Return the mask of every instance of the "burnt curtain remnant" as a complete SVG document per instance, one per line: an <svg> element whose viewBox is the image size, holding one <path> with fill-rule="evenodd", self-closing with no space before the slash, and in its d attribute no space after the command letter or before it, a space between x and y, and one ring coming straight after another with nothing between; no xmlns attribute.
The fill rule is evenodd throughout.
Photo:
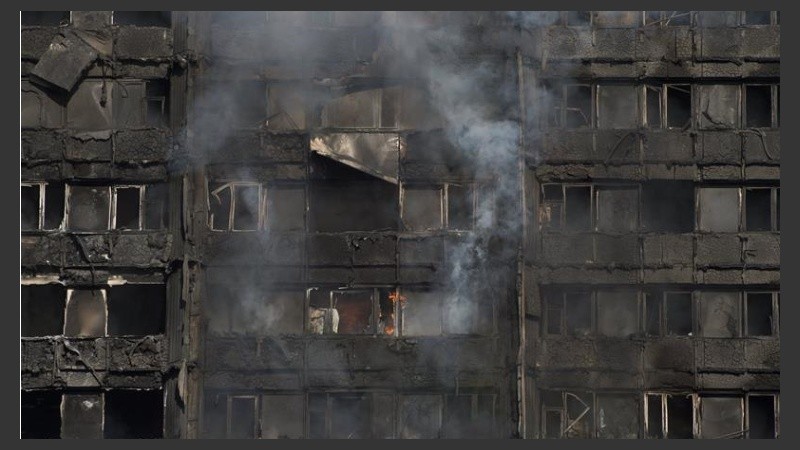
<svg viewBox="0 0 800 450"><path fill-rule="evenodd" d="M47 11L21 13L21 435L25 438L634 438L638 439L780 437L780 14L776 11L577 11L519 12L300 11L180 12L156 11Z"/></svg>

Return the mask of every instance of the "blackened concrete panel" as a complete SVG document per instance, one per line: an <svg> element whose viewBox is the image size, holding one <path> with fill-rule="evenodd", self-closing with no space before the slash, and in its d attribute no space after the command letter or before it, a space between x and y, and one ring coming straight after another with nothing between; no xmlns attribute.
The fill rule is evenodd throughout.
<svg viewBox="0 0 800 450"><path fill-rule="evenodd" d="M745 159L748 164L753 163L780 164L780 134L778 130L767 130L762 133L751 133L745 132L742 137L745 154Z"/></svg>
<svg viewBox="0 0 800 450"><path fill-rule="evenodd" d="M596 262L603 264L612 264L624 266L638 265L641 261L641 255L638 235L632 234L616 236L598 234L594 236L597 256Z"/></svg>
<svg viewBox="0 0 800 450"><path fill-rule="evenodd" d="M162 232L157 233L135 234L121 233L117 235L112 235L113 261L114 265L160 265L165 264L169 257L172 235Z"/></svg>
<svg viewBox="0 0 800 450"><path fill-rule="evenodd" d="M724 234L701 234L697 236L697 264L707 266L738 266L742 264L742 246L739 235L732 233Z"/></svg>
<svg viewBox="0 0 800 450"><path fill-rule="evenodd" d="M22 156L24 160L60 160L63 156L65 149L65 145L62 135L54 131L40 130L21 130L22 152Z"/></svg>
<svg viewBox="0 0 800 450"><path fill-rule="evenodd" d="M750 370L780 371L780 340L772 338L765 339L749 339L745 341L745 366Z"/></svg>
<svg viewBox="0 0 800 450"><path fill-rule="evenodd" d="M749 233L744 236L744 252L745 260L748 265L773 265L778 266L780 263L780 233Z"/></svg>
<svg viewBox="0 0 800 450"><path fill-rule="evenodd" d="M156 27L120 26L117 32L114 48L115 56L120 59L159 59L170 58L172 54L172 36L170 28Z"/></svg>
<svg viewBox="0 0 800 450"><path fill-rule="evenodd" d="M700 141L702 160L703 163L724 164L740 164L742 157L742 142L741 137L738 133L723 131L705 131L700 134Z"/></svg>
<svg viewBox="0 0 800 450"><path fill-rule="evenodd" d="M669 234L647 234L642 237L643 245L644 264L647 266L667 266L679 264L691 264L693 256L693 234Z"/></svg>
<svg viewBox="0 0 800 450"><path fill-rule="evenodd" d="M551 265L572 264L585 264L594 262L594 235L589 233L585 234L566 234L548 233L542 235L542 250L541 259Z"/></svg>
<svg viewBox="0 0 800 450"><path fill-rule="evenodd" d="M644 365L646 370L670 370L690 372L694 370L694 344L690 339L682 338L664 338L647 341L644 350Z"/></svg>
<svg viewBox="0 0 800 450"><path fill-rule="evenodd" d="M120 161L142 163L160 162L165 161L170 153L171 147L170 133L166 130L152 129L146 130L121 130L116 132L113 137L114 145L114 157L115 161Z"/></svg>
<svg viewBox="0 0 800 450"><path fill-rule="evenodd" d="M690 133L668 130L662 131L656 131L646 132L643 137L643 159L645 162L694 163L694 141Z"/></svg>

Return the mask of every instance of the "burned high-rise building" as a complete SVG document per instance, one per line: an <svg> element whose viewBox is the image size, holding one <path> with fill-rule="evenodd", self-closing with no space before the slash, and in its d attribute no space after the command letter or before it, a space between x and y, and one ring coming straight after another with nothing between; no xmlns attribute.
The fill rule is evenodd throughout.
<svg viewBox="0 0 800 450"><path fill-rule="evenodd" d="M21 437L310 438L771 438L779 437L780 171L779 116L779 15L777 11L362 12L262 12L21 12Z"/></svg>

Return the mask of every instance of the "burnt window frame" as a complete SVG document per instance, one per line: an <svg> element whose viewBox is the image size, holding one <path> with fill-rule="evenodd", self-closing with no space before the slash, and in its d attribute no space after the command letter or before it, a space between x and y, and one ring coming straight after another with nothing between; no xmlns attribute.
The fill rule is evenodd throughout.
<svg viewBox="0 0 800 450"><path fill-rule="evenodd" d="M751 27L766 27L775 26L779 25L779 11L768 11L770 16L770 24L747 24L746 16L748 11L739 11L740 17L740 22L741 26L750 28Z"/></svg>
<svg viewBox="0 0 800 450"><path fill-rule="evenodd" d="M473 314L468 328L472 331L465 333L458 332L446 321L448 295L448 291L440 287L433 286L428 288L412 287L398 287L396 291L399 301L395 301L395 325L397 337L418 338L453 336L461 336L482 337L495 336L497 332L497 308L494 300L487 297L481 297L476 294L465 300L470 303ZM406 322L405 309L408 304L415 301L414 293L424 292L436 298L436 308L438 312L439 334L405 334L405 328ZM481 330L481 323L488 321L489 330ZM487 313L489 317L481 316L482 313Z"/></svg>
<svg viewBox="0 0 800 450"><path fill-rule="evenodd" d="M698 336L697 321L696 296L695 291L690 289L671 288L660 290L644 290L642 301L642 315L641 322L643 325L643 331L645 336L651 338L692 338ZM668 296L676 294L683 295L688 294L690 297L690 325L691 331L687 334L673 334L669 332L667 308L668 308ZM650 310L651 298L657 303L658 312L659 330L657 334L651 334L648 325L648 314Z"/></svg>
<svg viewBox="0 0 800 450"><path fill-rule="evenodd" d="M751 439L750 432L750 419L751 415L750 400L751 397L771 397L773 401L774 423L774 434L772 438L776 439L780 437L780 392L752 391L746 393L744 400L745 409L744 413L745 419L744 418L745 426L745 439Z"/></svg>
<svg viewBox="0 0 800 450"><path fill-rule="evenodd" d="M480 203L479 196L489 196L489 194L481 189L480 183L474 181L464 182L426 183L418 183L414 182L410 183L402 182L400 188L400 219L403 224L404 228L403 232L410 233L427 233L439 231L458 232L467 232L475 230L478 218L476 212ZM406 190L426 189L438 191L439 195L440 211L440 216L439 225L433 228L417 230L415 229L405 229L404 215L406 210L405 205ZM463 228L451 226L450 221L450 190L451 186L456 186L465 188L471 190L471 196L472 210L470 216L471 225L467 228Z"/></svg>
<svg viewBox="0 0 800 450"><path fill-rule="evenodd" d="M20 188L25 187L38 187L39 191L38 212L38 223L36 228L26 229L21 229L22 233L29 231L43 231L48 230L43 226L45 225L46 189L47 182L20 182Z"/></svg>
<svg viewBox="0 0 800 450"><path fill-rule="evenodd" d="M668 392L656 390L652 391L645 390L642 394L643 407L642 409L643 417L644 439L658 439L650 437L649 404L648 397L658 397L661 408L661 429L664 437L660 439L669 439L668 398L671 396L684 396L690 399L692 406L692 439L697 439L698 431L699 410L698 401L698 394L694 392L682 391L672 391Z"/></svg>
<svg viewBox="0 0 800 450"><path fill-rule="evenodd" d="M592 113L593 117L591 128L597 130L629 130L636 129L642 126L643 121L641 111L646 111L646 99L642 98L640 83L634 80L626 81L610 81L596 82L592 83L593 89L592 95L593 95ZM634 122L632 127L620 128L608 126L601 123L601 91L607 87L629 87L633 92L633 100L635 104L633 108Z"/></svg>
<svg viewBox="0 0 800 450"><path fill-rule="evenodd" d="M466 438L463 436L458 436L450 427L449 419L453 410L451 404L455 404L455 397L470 397L470 421L474 423L480 416L480 402L482 397L486 400L491 400L490 420L491 428L488 432L490 437L496 437L497 427L497 394L490 392L479 392L460 392L455 395L442 395L442 407L440 429L440 435L444 438Z"/></svg>
<svg viewBox="0 0 800 450"><path fill-rule="evenodd" d="M724 438L728 439L745 437L747 432L746 425L746 416L747 402L746 396L733 394L710 392L701 392L696 395L696 415L697 419L696 424L696 437L702 439L717 439ZM739 401L741 416L740 431L720 436L715 436L712 437L703 435L703 399L719 399L721 398L736 399Z"/></svg>
<svg viewBox="0 0 800 450"><path fill-rule="evenodd" d="M65 210L63 222L64 224L64 229L73 234L88 234L105 232L111 230L112 206L113 201L112 194L112 189L113 185L74 184L66 183L65 186ZM79 231L71 229L70 223L70 219L72 211L71 202L72 195L71 190L75 187L83 187L105 189L107 194L108 202L108 214L105 227L100 229L87 231Z"/></svg>
<svg viewBox="0 0 800 450"><path fill-rule="evenodd" d="M560 415L559 439L565 439L564 434L576 424L587 414L591 414L590 433L584 438L593 439L597 438L597 396L598 392L587 389L556 389L543 389L539 391L540 397L539 404L541 415L541 438L547 438L548 433L547 426L547 417L548 413L556 412ZM574 420L569 423L568 398L569 395L576 397L582 403L588 408ZM544 398L546 393L552 394L557 393L561 398L561 406L556 406L546 405ZM580 395L588 396L591 400L591 405L586 405L583 398ZM619 392L602 392L612 394Z"/></svg>
<svg viewBox="0 0 800 450"><path fill-rule="evenodd" d="M742 129L769 130L775 130L779 128L780 119L779 116L779 84L766 82L750 82L741 84L740 100L741 104L740 110L741 114L740 125ZM770 87L770 125L765 127L749 127L747 120L747 87L764 87Z"/></svg>
<svg viewBox="0 0 800 450"><path fill-rule="evenodd" d="M640 289L633 289L617 286L602 289L590 287L571 287L549 286L542 293L544 304L542 309L544 310L542 333L543 337L583 337L607 339L628 339L628 337L610 336L600 334L598 324L598 292L612 293L616 292L629 293L634 293L636 297L636 310L634 316L636 318L635 331L631 336L638 336L642 334L644 324L642 314L644 298ZM567 331L568 295L588 295L590 304L590 332L583 334L578 334ZM550 324L552 320L550 310L559 310L559 333L550 333ZM561 305L557 308L550 308L553 299Z"/></svg>
<svg viewBox="0 0 800 450"><path fill-rule="evenodd" d="M62 336L69 338L78 338L76 339L87 338L91 339L96 338L109 337L108 332L108 287L79 287L74 286L66 288L66 297L64 313L64 328L62 331ZM104 323L102 335L94 336L75 336L67 334L66 329L68 325L68 315L71 298L75 291L99 291L102 298L104 309Z"/></svg>
<svg viewBox="0 0 800 450"><path fill-rule="evenodd" d="M147 186L142 184L132 184L128 185L124 184L110 186L112 190L111 207L111 218L110 229L117 231L144 231L146 222L145 215L145 194ZM118 201L118 191L122 189L138 189L138 212L138 226L135 228L118 228L117 225Z"/></svg>
<svg viewBox="0 0 800 450"><path fill-rule="evenodd" d="M256 181L249 181L239 180L235 181L221 180L213 180L207 179L206 184L207 195L206 199L208 219L207 222L208 229L213 232L255 232L264 231L267 221L267 194L268 186L264 183ZM257 212L258 216L256 229L235 229L236 197L236 188L240 186L243 187L258 187L259 201ZM215 192L222 192L224 189L228 189L230 193L230 203L228 211L228 223L227 228L223 229L214 228L214 219L211 206L212 196L216 196ZM220 185L216 190L211 190L212 185Z"/></svg>
<svg viewBox="0 0 800 450"><path fill-rule="evenodd" d="M690 130L696 128L695 117L695 100L696 96L694 87L691 83L670 82L666 83L646 83L642 84L641 98L642 106L642 118L641 122L644 127L653 130L661 129L666 130ZM688 86L688 93L690 97L689 114L689 119L687 124L681 127L669 125L669 90L673 89L685 91ZM657 91L659 103L658 106L660 124L656 125L649 123L649 111L650 107L648 97L650 91Z"/></svg>
<svg viewBox="0 0 800 450"><path fill-rule="evenodd" d="M381 306L382 294L387 290L390 296L394 293L400 296L398 288L386 285L380 286L370 286L359 287L317 286L307 288L305 292L303 334L317 338L322 337L326 338L335 337L351 338L356 336L379 337L398 337L401 326L398 325L400 320L399 301L388 300L392 303L393 327L390 333L385 332L387 327L381 328L382 321ZM325 291L329 293L327 310L334 309L334 296L338 294L347 295L347 293L357 294L370 292L371 318L368 332L351 334L328 331L329 327L327 316L323 317L323 333L315 333L311 325L310 311L311 307L311 294L313 290Z"/></svg>
<svg viewBox="0 0 800 450"><path fill-rule="evenodd" d="M725 189L733 189L737 190L738 196L738 208L737 215L738 219L737 230L728 232L729 233L737 232L758 233L771 233L780 232L780 204L779 200L780 192L780 186L772 185L750 185L744 186L700 184L695 186L695 232L704 233L719 233L722 231L708 230L701 230L701 223L703 211L701 203L701 191L706 188ZM747 190L767 189L771 190L770 197L771 210L770 211L770 216L771 230L747 230Z"/></svg>
<svg viewBox="0 0 800 450"><path fill-rule="evenodd" d="M164 14L164 12L169 13L168 22L169 20L169 24L164 25L164 24L157 25L151 24L145 25L126 23L122 24L118 23L115 19L117 11L111 11L110 24L117 27L121 26L142 27L148 27L170 29L172 28L174 21L174 17L173 15L175 11L157 11ZM143 11L122 11L125 12L145 12Z"/></svg>
<svg viewBox="0 0 800 450"><path fill-rule="evenodd" d="M20 106L22 110L23 102L22 97L25 92L36 96L39 108L39 113L38 124L32 127L22 123L22 117L20 117L20 125L22 130L51 129L59 129L66 128L67 120L67 107L68 101L61 96L50 92L46 92L39 86L31 82L30 76L26 75L20 77ZM45 106L43 96L57 106L59 115L58 123L54 126L48 123L45 119ZM50 97L51 94L56 98Z"/></svg>
<svg viewBox="0 0 800 450"><path fill-rule="evenodd" d="M253 415L254 421L253 438L256 439L260 438L261 432L261 412L260 405L261 407L260 395L254 394L248 394L243 393L239 394L230 394L226 396L226 422L225 437L230 439L232 434L232 415L233 399L253 399L254 407Z"/></svg>
<svg viewBox="0 0 800 450"><path fill-rule="evenodd" d="M629 182L607 182L603 181L593 182L571 182L546 181L538 183L538 199L536 219L538 223L538 230L542 232L579 233L606 233L613 232L638 233L642 231L642 188L641 183ZM637 199L636 223L632 230L623 230L615 231L598 229L599 223L599 215L598 198L599 192L604 189L628 189L636 191ZM589 226L585 228L571 228L575 225L568 225L566 221L567 203L567 188L590 188ZM556 205L560 203L560 213L557 226L548 225L553 223L552 214L549 222L543 222L544 212L547 205ZM545 189L552 185L561 186L561 201L545 199Z"/></svg>
<svg viewBox="0 0 800 450"><path fill-rule="evenodd" d="M747 290L743 292L742 311L742 337L750 338L776 340L780 338L780 315L779 298L780 292L772 290ZM751 335L749 331L749 321L750 319L748 310L749 294L767 294L771 295L771 310L772 314L771 321L771 331L769 335Z"/></svg>

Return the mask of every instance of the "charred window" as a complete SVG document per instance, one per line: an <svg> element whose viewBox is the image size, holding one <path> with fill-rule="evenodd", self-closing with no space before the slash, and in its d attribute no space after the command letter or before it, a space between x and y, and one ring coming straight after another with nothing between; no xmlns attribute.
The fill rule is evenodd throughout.
<svg viewBox="0 0 800 450"><path fill-rule="evenodd" d="M723 232L735 232L739 231L741 194L739 188L723 187L702 187L697 189L698 195L698 207L699 219L698 223L700 231Z"/></svg>
<svg viewBox="0 0 800 450"><path fill-rule="evenodd" d="M21 230L54 230L61 228L64 212L64 200L65 196L64 185L60 183L42 182L38 183L21 183Z"/></svg>
<svg viewBox="0 0 800 450"><path fill-rule="evenodd" d="M71 15L71 11L21 11L21 26L58 26L70 24Z"/></svg>
<svg viewBox="0 0 800 450"><path fill-rule="evenodd" d="M357 393L339 393L335 394L311 393L308 397L308 408L309 438L316 439L359 439L388 437L382 435L377 419L378 415L374 403L384 396L379 394Z"/></svg>
<svg viewBox="0 0 800 450"><path fill-rule="evenodd" d="M383 288L367 289L350 289L346 290L313 288L308 290L308 332L312 334L341 334L354 335L365 334L394 335L396 328L395 322L396 312L396 306L393 300L398 294L388 289Z"/></svg>
<svg viewBox="0 0 800 450"><path fill-rule="evenodd" d="M771 292L748 292L745 294L746 302L745 306L746 310L745 318L746 324L745 328L747 336L753 337L778 336L778 308L777 293Z"/></svg>
<svg viewBox="0 0 800 450"><path fill-rule="evenodd" d="M139 230L143 228L143 223L142 204L144 196L144 186L117 186L113 188L114 193L114 197L112 217L112 228L122 230Z"/></svg>
<svg viewBox="0 0 800 450"><path fill-rule="evenodd" d="M437 336L443 334L443 307L442 309L443 298L447 293L440 291L433 291L411 290L404 289L401 297L402 325L402 336Z"/></svg>
<svg viewBox="0 0 800 450"><path fill-rule="evenodd" d="M597 27L610 28L630 28L639 27L641 20L641 11L593 11L593 25Z"/></svg>
<svg viewBox="0 0 800 450"><path fill-rule="evenodd" d="M548 184L542 184L539 212L540 227L547 229L561 229L571 231L634 231L638 229L639 203L639 188L634 185L592 185L570 184Z"/></svg>
<svg viewBox="0 0 800 450"><path fill-rule="evenodd" d="M647 84L644 87L646 105L644 109L646 114L645 123L649 128L662 128L686 130L692 126L692 86L687 84L661 84L657 85Z"/></svg>
<svg viewBox="0 0 800 450"><path fill-rule="evenodd" d="M304 230L305 226L305 213L306 209L305 190L303 186L280 185L271 185L266 191L265 198L266 220L266 228L270 230L279 231L295 231Z"/></svg>
<svg viewBox="0 0 800 450"><path fill-rule="evenodd" d="M228 397L227 432L227 437L234 439L254 439L258 437L258 408L257 403L258 397L251 395L234 395Z"/></svg>
<svg viewBox="0 0 800 450"><path fill-rule="evenodd" d="M695 218L694 197L695 188L693 183L689 181L658 181L643 182L642 187L642 227L644 231L653 232L664 232L685 233L694 231Z"/></svg>
<svg viewBox="0 0 800 450"><path fill-rule="evenodd" d="M646 334L653 336L691 336L693 332L693 307L692 294L688 292L671 292L654 291L645 293L645 304Z"/></svg>
<svg viewBox="0 0 800 450"><path fill-rule="evenodd" d="M697 11L697 21L699 26L706 27L734 27L739 25L739 16L737 11Z"/></svg>
<svg viewBox="0 0 800 450"><path fill-rule="evenodd" d="M103 438L103 421L104 413L103 394L99 393L64 393L61 405L61 439L99 439Z"/></svg>
<svg viewBox="0 0 800 450"><path fill-rule="evenodd" d="M633 129L638 127L639 110L637 88L633 85L601 85L597 87L597 99L598 103L597 120L597 127L604 129Z"/></svg>
<svg viewBox="0 0 800 450"><path fill-rule="evenodd" d="M468 395L457 395L447 397L445 407L443 422L444 434L446 438L494 438L494 395L488 394L470 394Z"/></svg>
<svg viewBox="0 0 800 450"><path fill-rule="evenodd" d="M113 24L120 25L130 25L148 27L171 27L172 11L114 11L112 17Z"/></svg>
<svg viewBox="0 0 800 450"><path fill-rule="evenodd" d="M264 208L262 208L262 200L265 194L260 183L252 182L238 182L216 183L209 182L209 224L212 230L219 231L253 231L261 229L263 222Z"/></svg>
<svg viewBox="0 0 800 450"><path fill-rule="evenodd" d="M118 389L109 391L104 394L103 438L108 439L160 439L163 435L163 426L164 396L162 390L135 390Z"/></svg>
<svg viewBox="0 0 800 450"><path fill-rule="evenodd" d="M20 324L22 337L55 336L63 334L64 326L64 313L66 302L66 290L61 284L46 284L42 285L21 285L21 301L20 305L21 311Z"/></svg>
<svg viewBox="0 0 800 450"><path fill-rule="evenodd" d="M304 295L301 290L285 290L274 287L260 285L257 280L246 277L227 277L210 269L208 273L207 292L208 303L206 312L209 333L216 335L243 335L256 336L294 334L303 334L303 313Z"/></svg>
<svg viewBox="0 0 800 450"><path fill-rule="evenodd" d="M121 336L130 335L135 336L156 335L164 333L166 302L166 290L164 284L149 284L128 283L108 289L108 335Z"/></svg>
<svg viewBox="0 0 800 450"><path fill-rule="evenodd" d="M72 337L101 337L107 335L107 318L108 314L106 300L108 292L104 289L68 289L67 294L63 336Z"/></svg>
<svg viewBox="0 0 800 450"><path fill-rule="evenodd" d="M401 395L399 401L398 437L404 439L435 439L441 437L442 417L442 397L438 395L411 394L409 395Z"/></svg>
<svg viewBox="0 0 800 450"><path fill-rule="evenodd" d="M67 185L67 229L70 231L87 232L108 230L111 216L111 189L107 186L89 186Z"/></svg>
<svg viewBox="0 0 800 450"><path fill-rule="evenodd" d="M542 433L545 438L561 439L566 438L576 438L581 439L592 438L596 436L594 422L594 393L575 391L542 391L541 395L542 401Z"/></svg>
<svg viewBox="0 0 800 450"><path fill-rule="evenodd" d="M312 180L309 186L309 208L308 212L309 230L315 232L368 231L397 230L399 222L398 191L397 185L366 172L355 169L328 157L312 154L310 163Z"/></svg>
<svg viewBox="0 0 800 450"><path fill-rule="evenodd" d="M747 398L747 437L750 439L774 439L778 437L777 428L777 414L776 410L777 398L775 395L761 394L749 394Z"/></svg>
<svg viewBox="0 0 800 450"><path fill-rule="evenodd" d="M644 26L688 26L692 24L692 11L644 11Z"/></svg>
<svg viewBox="0 0 800 450"><path fill-rule="evenodd" d="M568 85L564 87L564 99L562 109L562 123L565 128L583 128L592 126L592 118L593 104L592 87L589 85Z"/></svg>
<svg viewBox="0 0 800 450"><path fill-rule="evenodd" d="M739 397L729 396L700 396L699 401L700 406L699 417L700 415L699 425L700 437L706 439L721 439L742 438L745 432L744 425L744 408L743 399Z"/></svg>
<svg viewBox="0 0 800 450"><path fill-rule="evenodd" d="M742 313L741 302L741 295L737 292L723 292L707 291L700 293L700 298L698 304L698 308L699 332L701 336L708 337L726 338L739 337L740 333Z"/></svg>
<svg viewBox="0 0 800 450"><path fill-rule="evenodd" d="M291 394L270 394L261 396L261 408L260 437L264 439L296 439L304 437L305 408L305 399L304 395Z"/></svg>
<svg viewBox="0 0 800 450"><path fill-rule="evenodd" d="M692 394L676 393L649 393L645 394L646 422L645 430L647 438L656 439L692 439L694 435L693 429L694 417L693 398Z"/></svg>
<svg viewBox="0 0 800 450"><path fill-rule="evenodd" d="M740 86L736 85L699 85L695 87L698 94L698 124L701 129L732 129L739 128L740 120Z"/></svg>
<svg viewBox="0 0 800 450"><path fill-rule="evenodd" d="M745 116L743 120L747 128L776 128L777 120L777 111L775 97L775 86L771 85L744 85Z"/></svg>
<svg viewBox="0 0 800 450"><path fill-rule="evenodd" d="M402 212L402 219L406 229L410 231L422 231L446 229L453 230L471 230L474 224L476 193L473 184L453 184L449 183L441 185L404 185L403 189Z"/></svg>
<svg viewBox="0 0 800 450"><path fill-rule="evenodd" d="M745 188L745 227L747 231L779 231L779 203L780 199L779 194L780 188Z"/></svg>
<svg viewBox="0 0 800 450"><path fill-rule="evenodd" d="M61 403L62 397L61 392L49 390L35 391L27 391L23 390L21 393L21 439L57 439L61 437Z"/></svg>
<svg viewBox="0 0 800 450"><path fill-rule="evenodd" d="M575 290L559 288L549 288L544 291L545 301L545 322L544 327L546 335L558 335L587 336L594 335L612 337L626 337L633 336L639 333L639 293L633 290L605 289L590 291Z"/></svg>
<svg viewBox="0 0 800 450"><path fill-rule="evenodd" d="M147 125L153 127L169 127L169 101L170 97L169 86L169 80L163 79L157 80L147 80L145 87L145 115Z"/></svg>
<svg viewBox="0 0 800 450"><path fill-rule="evenodd" d="M637 439L639 436L639 419L640 415L639 401L636 395L628 394L601 394L596 394L597 414L596 424L597 430L597 437L604 439Z"/></svg>

